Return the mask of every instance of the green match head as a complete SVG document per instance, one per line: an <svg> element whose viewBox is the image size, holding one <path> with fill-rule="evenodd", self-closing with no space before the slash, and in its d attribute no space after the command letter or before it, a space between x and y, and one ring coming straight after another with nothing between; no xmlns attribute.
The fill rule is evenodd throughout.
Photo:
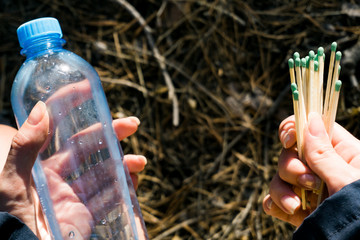
<svg viewBox="0 0 360 240"><path fill-rule="evenodd" d="M317 72L319 68L319 66L318 61L314 61L314 70Z"/></svg>
<svg viewBox="0 0 360 240"><path fill-rule="evenodd" d="M291 86L291 91L293 92L297 90L297 84L296 83L292 83Z"/></svg>
<svg viewBox="0 0 360 240"><path fill-rule="evenodd" d="M306 68L309 68L309 64L310 60L309 56L307 56L305 57L306 61Z"/></svg>
<svg viewBox="0 0 360 240"><path fill-rule="evenodd" d="M319 47L318 50L317 54L319 55L317 56L322 56L324 52L324 48L323 47Z"/></svg>
<svg viewBox="0 0 360 240"><path fill-rule="evenodd" d="M336 61L340 61L342 55L340 51L337 51L336 54Z"/></svg>
<svg viewBox="0 0 360 240"><path fill-rule="evenodd" d="M318 54L315 54L315 56L314 61L318 61Z"/></svg>
<svg viewBox="0 0 360 240"><path fill-rule="evenodd" d="M299 99L299 93L296 89L294 92L293 90L293 96L295 101L298 101Z"/></svg>
<svg viewBox="0 0 360 240"><path fill-rule="evenodd" d="M301 65L302 67L306 67L306 60L307 59L303 58L301 60Z"/></svg>
<svg viewBox="0 0 360 240"><path fill-rule="evenodd" d="M310 60L314 60L315 54L313 50L312 50L310 51L309 52L309 56Z"/></svg>
<svg viewBox="0 0 360 240"><path fill-rule="evenodd" d="M294 61L291 57L288 61L289 68L294 68Z"/></svg>
<svg viewBox="0 0 360 240"><path fill-rule="evenodd" d="M339 64L338 71L338 75L340 75L341 67Z"/></svg>
<svg viewBox="0 0 360 240"><path fill-rule="evenodd" d="M334 41L331 45L331 51L335 52L337 47L337 43L335 42Z"/></svg>
<svg viewBox="0 0 360 240"><path fill-rule="evenodd" d="M335 84L335 91L338 91L336 92L340 91L341 85L342 85L342 81L341 80L337 80Z"/></svg>
<svg viewBox="0 0 360 240"><path fill-rule="evenodd" d="M296 58L295 61L295 65L296 67L300 67L300 61L301 63L300 58Z"/></svg>
<svg viewBox="0 0 360 240"><path fill-rule="evenodd" d="M293 55L294 59L300 58L300 54L297 52L296 51Z"/></svg>

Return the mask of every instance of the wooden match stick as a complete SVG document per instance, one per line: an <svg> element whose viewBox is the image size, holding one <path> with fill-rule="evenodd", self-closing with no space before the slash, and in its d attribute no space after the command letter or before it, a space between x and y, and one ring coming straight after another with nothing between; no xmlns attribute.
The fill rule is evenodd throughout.
<svg viewBox="0 0 360 240"><path fill-rule="evenodd" d="M322 114L323 110L323 94L324 70L324 51L323 47L319 47L318 50L317 54L318 58L319 70L319 85L320 107L320 115Z"/></svg>
<svg viewBox="0 0 360 240"><path fill-rule="evenodd" d="M315 55L314 51L311 50L309 53L309 82L308 80L309 85L307 86L308 98L308 102L307 102L309 106L308 109L308 113L313 112L317 112L317 104L318 106L317 97L317 82L315 81L314 62Z"/></svg>
<svg viewBox="0 0 360 240"><path fill-rule="evenodd" d="M335 54L337 46L337 43L335 42L333 42L331 46L331 52L329 66L328 74L326 91L325 95L323 113L325 114L326 110L327 112L329 102L331 87L332 78L333 74L334 62L335 58Z"/></svg>
<svg viewBox="0 0 360 240"><path fill-rule="evenodd" d="M303 154L302 139L301 140L302 135L301 133L304 126L301 129L300 118L301 116L299 110L299 92L297 91L297 87L295 79L294 62L294 60L290 58L288 61L290 77L291 82L291 86L293 98L293 103L295 119L295 124L297 135L296 134L297 140L297 144L299 159L304 162L303 158ZM301 195L302 209L305 210L306 208L306 194L305 189L301 188ZM293 93L296 92L295 94Z"/></svg>
<svg viewBox="0 0 360 240"><path fill-rule="evenodd" d="M333 127L335 122L338 104L340 89L342 84L341 80L337 80L335 83L334 90L333 94L330 97L330 104L328 114L326 117L326 122L328 127L327 131L330 139L332 138L333 131Z"/></svg>
<svg viewBox="0 0 360 240"><path fill-rule="evenodd" d="M307 93L306 88L307 90L307 80L306 75L307 77L306 64L306 60L307 59L303 58L301 60L301 69L302 75L301 73L302 78L303 90L302 94L303 96L303 100L305 108L304 107L305 111L305 115L307 111L306 112Z"/></svg>
<svg viewBox="0 0 360 240"><path fill-rule="evenodd" d="M319 70L319 65L318 61L314 61L314 81L313 86L314 96L313 102L314 108L313 110L321 115L322 114L321 109L321 98L320 93L321 95L320 87Z"/></svg>
<svg viewBox="0 0 360 240"><path fill-rule="evenodd" d="M304 129L307 116L306 118L305 104L304 99L304 91L302 78L302 74L300 66L301 59L300 61L299 54L295 60L295 64L296 82L299 94L299 106L300 124L300 129ZM300 139L303 139L303 136L301 136ZM299 133L302 134L302 132Z"/></svg>
<svg viewBox="0 0 360 240"><path fill-rule="evenodd" d="M300 118L299 105L299 94L298 90L294 90L293 93L293 103L295 119L295 124L297 135L297 144L298 154L301 161L303 158L303 152L302 139L300 139L300 137L302 130L300 122L301 122ZM301 197L302 209L305 210L306 210L306 193L304 188L301 188ZM295 86L296 88L296 83Z"/></svg>
<svg viewBox="0 0 360 240"><path fill-rule="evenodd" d="M339 75L340 63L341 57L342 55L340 51L337 51L335 57L335 63L333 76L331 84L330 96L331 96L334 94L335 88L335 84L338 79ZM330 106L328 105L328 107L327 111L329 111ZM329 103L330 105L330 97L329 98Z"/></svg>

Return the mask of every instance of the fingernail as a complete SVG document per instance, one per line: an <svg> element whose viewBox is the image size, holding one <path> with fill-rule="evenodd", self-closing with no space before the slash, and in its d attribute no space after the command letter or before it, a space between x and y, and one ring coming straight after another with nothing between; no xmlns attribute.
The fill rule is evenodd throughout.
<svg viewBox="0 0 360 240"><path fill-rule="evenodd" d="M295 134L290 132L287 132L285 137L283 147L287 149L288 148L290 148L295 142Z"/></svg>
<svg viewBox="0 0 360 240"><path fill-rule="evenodd" d="M147 163L147 158L146 157L141 155L140 158L144 160L143 161L145 162L145 166Z"/></svg>
<svg viewBox="0 0 360 240"><path fill-rule="evenodd" d="M133 116L130 116L132 117L128 117L130 118L136 122L138 126L139 126L141 122L140 121L137 117Z"/></svg>
<svg viewBox="0 0 360 240"><path fill-rule="evenodd" d="M312 174L302 174L304 175L300 175L297 180L299 184L305 187L310 189L315 190L319 189L321 184L321 180L316 176Z"/></svg>
<svg viewBox="0 0 360 240"><path fill-rule="evenodd" d="M327 134L324 125L323 121L321 117L318 113L312 112L308 115L309 124L308 125L308 129L311 135L315 137L321 137L326 135Z"/></svg>
<svg viewBox="0 0 360 240"><path fill-rule="evenodd" d="M31 125L37 125L43 118L46 111L46 105L44 102L40 101L34 106L34 107L30 113L28 117L27 122Z"/></svg>
<svg viewBox="0 0 360 240"><path fill-rule="evenodd" d="M293 215L295 211L300 205L301 204L300 199L299 199L286 195L281 198L281 202L283 206L287 211L289 214Z"/></svg>
<svg viewBox="0 0 360 240"><path fill-rule="evenodd" d="M272 197L269 197L266 202L265 205L266 203L266 207L270 210L272 207L273 202L271 198Z"/></svg>

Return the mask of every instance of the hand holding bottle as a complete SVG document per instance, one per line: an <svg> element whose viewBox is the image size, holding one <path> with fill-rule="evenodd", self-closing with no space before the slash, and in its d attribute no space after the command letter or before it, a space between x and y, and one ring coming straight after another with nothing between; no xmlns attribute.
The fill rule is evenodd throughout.
<svg viewBox="0 0 360 240"><path fill-rule="evenodd" d="M11 144L11 148L7 158L0 159L0 166L4 166L0 176L0 211L5 211L19 218L23 221L40 237L45 238L48 234L40 207L38 198L32 181L31 172L32 166L40 150L48 137L49 119L45 104L40 102L35 106L28 119L19 130L17 133L15 129L9 131L8 139L9 143L13 134L15 136ZM82 206L76 193L69 185L64 182L63 178L56 174L56 169L49 167L48 171L53 171L53 175L54 179L48 184L53 184L54 187L63 188L61 193L63 198L59 198L57 203L53 207L60 207L65 205L74 211L74 215L69 215L59 222L60 226L65 227L73 221L88 222L82 217L93 218L91 213ZM136 118L130 117L113 121L113 126L119 140L121 140L131 135L137 130L138 122ZM143 156L133 155L125 155L124 161L132 174L135 187L137 183L136 173L142 170L146 164L146 160ZM84 236L88 235L89 228L85 226L81 231ZM71 197L74 201L65 204L64 201ZM63 154L63 162L66 163L66 154ZM67 209L63 209L64 214ZM3 144L8 145L5 141Z"/></svg>

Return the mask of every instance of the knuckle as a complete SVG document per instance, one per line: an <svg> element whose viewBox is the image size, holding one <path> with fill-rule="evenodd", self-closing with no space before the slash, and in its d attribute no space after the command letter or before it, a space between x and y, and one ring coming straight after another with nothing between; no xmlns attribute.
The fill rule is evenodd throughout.
<svg viewBox="0 0 360 240"><path fill-rule="evenodd" d="M37 148L31 140L20 130L19 130L15 136L13 138L10 146L10 150L8 156L14 156L14 157L20 154L23 155L32 156L37 150Z"/></svg>
<svg viewBox="0 0 360 240"><path fill-rule="evenodd" d="M310 159L311 159L313 163L316 163L325 159L332 158L336 153L332 146L326 145L323 145L319 146L314 150L310 153L311 157Z"/></svg>
<svg viewBox="0 0 360 240"><path fill-rule="evenodd" d="M16 150L20 149L27 145L29 143L29 139L20 131L18 131L16 135L13 137L11 145L11 149Z"/></svg>

